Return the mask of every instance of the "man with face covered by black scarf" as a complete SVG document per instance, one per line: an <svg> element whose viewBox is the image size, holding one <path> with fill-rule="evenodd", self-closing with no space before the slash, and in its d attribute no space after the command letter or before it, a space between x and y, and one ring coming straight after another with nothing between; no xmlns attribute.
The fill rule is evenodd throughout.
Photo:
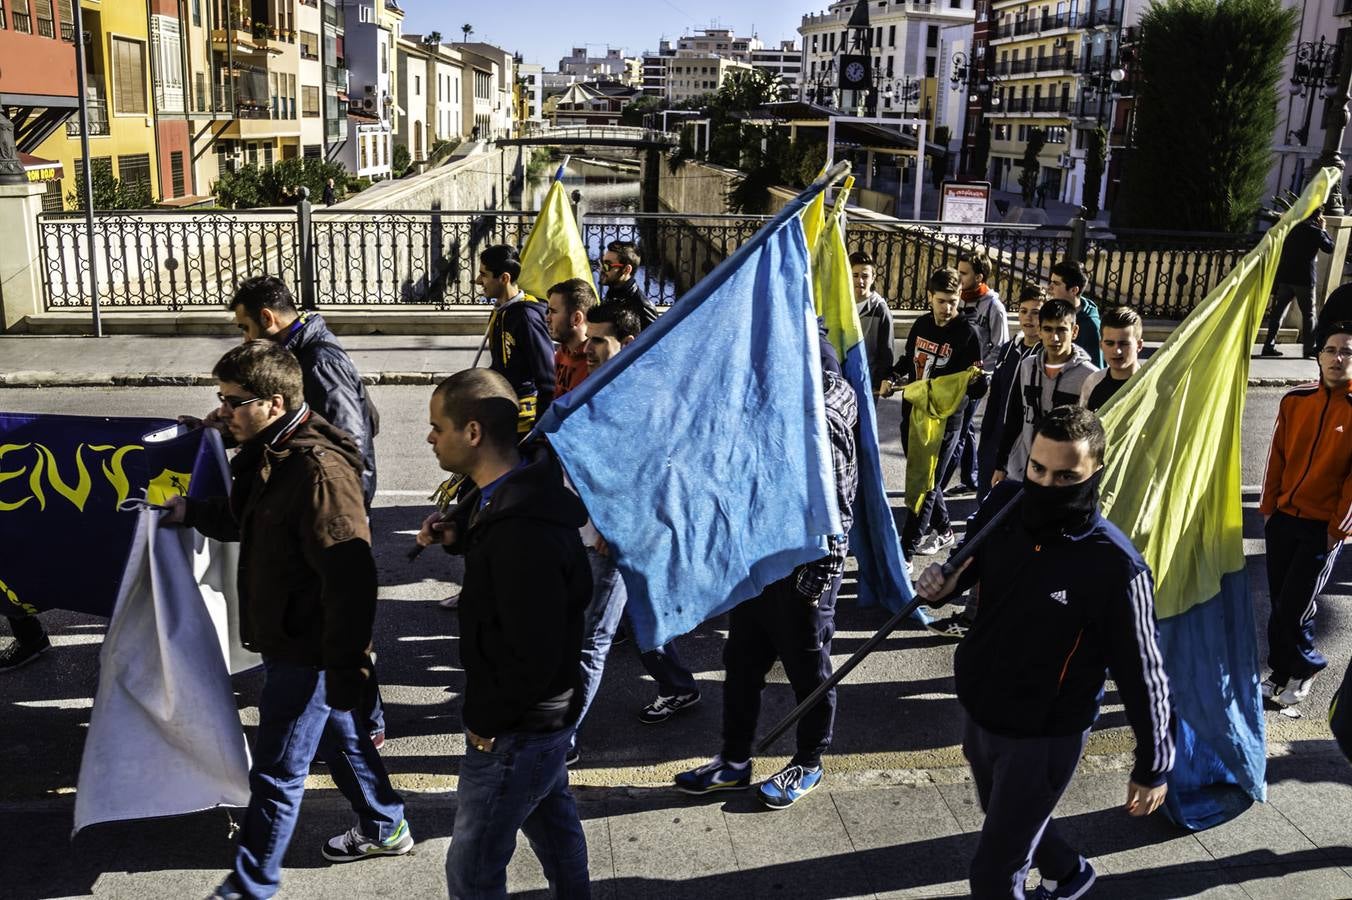
<svg viewBox="0 0 1352 900"><path fill-rule="evenodd" d="M1126 535L1100 514L1098 490L1103 468L1105 434L1095 414L1078 406L1053 408L1037 425L1022 483L1005 481L994 488L971 523L968 534L975 534L1007 503L1019 503L959 571L946 579L938 565L929 567L918 580L919 592L935 600L980 582L981 600L973 625L954 655L957 694L966 714L963 746L986 818L970 871L971 892L975 898L1022 898L1030 863L1036 863L1043 880L1034 897L1071 898L1083 896L1096 877L1092 866L1060 837L1051 814L1073 775L1103 697L1106 670L1111 670L1137 742L1124 808L1132 816L1150 815L1164 800L1175 753L1175 721L1156 629L1151 571Z"/></svg>

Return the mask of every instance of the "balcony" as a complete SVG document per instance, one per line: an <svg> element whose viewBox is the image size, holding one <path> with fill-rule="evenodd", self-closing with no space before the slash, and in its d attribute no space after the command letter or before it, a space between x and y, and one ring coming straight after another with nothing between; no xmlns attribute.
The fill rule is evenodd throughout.
<svg viewBox="0 0 1352 900"><path fill-rule="evenodd" d="M1083 15L1083 20L1080 27L1085 29L1104 28L1114 28L1122 25L1121 9L1107 8L1105 9L1098 9Z"/></svg>
<svg viewBox="0 0 1352 900"><path fill-rule="evenodd" d="M102 86L90 84L86 86L86 102L90 137L108 136L110 133L106 99ZM66 133L67 137L77 138L81 135L78 115L66 120Z"/></svg>
<svg viewBox="0 0 1352 900"><path fill-rule="evenodd" d="M1069 113L1071 109L1071 103L1068 95L1060 97L1043 97L1035 98L1032 102L1032 112L1040 114L1057 114L1064 115Z"/></svg>
<svg viewBox="0 0 1352 900"><path fill-rule="evenodd" d="M1042 57L1003 61L995 64L992 68L995 75L1004 77L1041 74L1063 70L1074 71L1076 65L1073 52Z"/></svg>
<svg viewBox="0 0 1352 900"><path fill-rule="evenodd" d="M992 30L991 40L999 40L1030 35L1039 35L1049 32L1080 27L1080 23L1083 17L1078 14L1064 13L1055 15L1034 16L1016 20Z"/></svg>

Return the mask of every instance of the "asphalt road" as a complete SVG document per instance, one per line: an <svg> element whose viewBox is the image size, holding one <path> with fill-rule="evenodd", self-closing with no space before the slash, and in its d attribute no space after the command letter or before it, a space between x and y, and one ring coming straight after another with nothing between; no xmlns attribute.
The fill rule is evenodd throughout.
<svg viewBox="0 0 1352 900"><path fill-rule="evenodd" d="M381 587L376 637L390 735L384 754L398 786L411 790L445 790L452 786L463 744L457 698L464 680L457 666L457 619L435 603L456 586L461 570L458 561L432 551L411 564L405 557L413 532L430 507L425 497L442 478L424 441L430 387L375 387L373 396L383 416L377 442L381 489L372 516ZM959 706L953 695L950 643L917 630L896 632L841 687L836 734L828 765L836 777L867 783L894 783L916 777L940 780L961 773ZM43 616L56 648L39 662L0 677L0 758L25 764L0 766L0 802L33 800L73 791L98 672L97 661L104 620L56 610ZM581 735L582 762L573 783L598 786L662 784L679 768L711 756L718 748L724 621L713 620L679 642L704 691L704 702L662 726L641 726L635 713L655 695L631 643L614 648L600 693ZM160 416L204 412L214 402L213 388L168 388L0 390L0 410ZM1319 614L1319 643L1331 660L1330 673L1317 681L1304 719L1268 712L1271 752L1328 746L1322 713L1348 660L1352 570L1340 564ZM1245 414L1244 482L1259 482L1280 390L1254 388ZM1097 766L1118 768L1132 743L1112 693L1088 751ZM838 663L859 646L887 617L879 610L860 610L852 604L853 587L847 580L834 648ZM1246 551L1260 635L1267 619L1261 532L1253 493L1246 493ZM885 401L881 413L886 478L892 490L901 491L904 469L897 438L898 403ZM253 724L261 676L249 673L235 679L244 724ZM768 690L762 715L765 728L792 707L787 685ZM971 499L955 503L955 521L971 512ZM51 573L53 589L60 590L60 572ZM787 756L789 741L782 738L777 750ZM770 680L785 684L778 669Z"/></svg>

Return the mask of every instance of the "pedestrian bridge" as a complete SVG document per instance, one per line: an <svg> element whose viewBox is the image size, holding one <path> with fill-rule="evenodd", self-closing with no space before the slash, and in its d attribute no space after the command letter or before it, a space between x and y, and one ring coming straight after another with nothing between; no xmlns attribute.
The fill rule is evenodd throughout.
<svg viewBox="0 0 1352 900"><path fill-rule="evenodd" d="M598 146L666 150L679 145L679 134L638 127L616 126L586 126L542 127L514 138L500 139L495 142L500 146Z"/></svg>

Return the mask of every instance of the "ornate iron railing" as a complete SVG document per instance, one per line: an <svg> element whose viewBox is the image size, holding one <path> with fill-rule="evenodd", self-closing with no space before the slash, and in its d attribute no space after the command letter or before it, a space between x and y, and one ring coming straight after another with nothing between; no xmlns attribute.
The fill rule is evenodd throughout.
<svg viewBox="0 0 1352 900"><path fill-rule="evenodd" d="M478 254L489 244L523 245L535 218L534 212L303 210L233 212L155 211L96 214L96 284L104 306L153 309L222 308L240 280L259 274L280 274L302 298L309 283L317 307L416 308L446 309L483 302L475 282ZM880 292L901 310L927 307L925 284L934 269L956 265L961 255L980 250L993 259L989 285L1013 303L1025 285L1045 283L1049 266L1081 249L1092 281L1087 292L1104 304L1130 303L1148 317L1181 318L1219 282L1254 244L1256 237L1090 230L1078 238L1069 227L1006 225L941 226L932 222L852 222L847 229L847 246L871 254L877 268ZM624 240L636 243L643 261L636 278L652 302L670 306L764 225L764 216L660 214L584 216L580 226L590 260L599 259L611 241ZM39 230L48 310L87 307L90 264L86 249L84 218L75 212L40 215ZM300 246L307 234L311 253Z"/></svg>

